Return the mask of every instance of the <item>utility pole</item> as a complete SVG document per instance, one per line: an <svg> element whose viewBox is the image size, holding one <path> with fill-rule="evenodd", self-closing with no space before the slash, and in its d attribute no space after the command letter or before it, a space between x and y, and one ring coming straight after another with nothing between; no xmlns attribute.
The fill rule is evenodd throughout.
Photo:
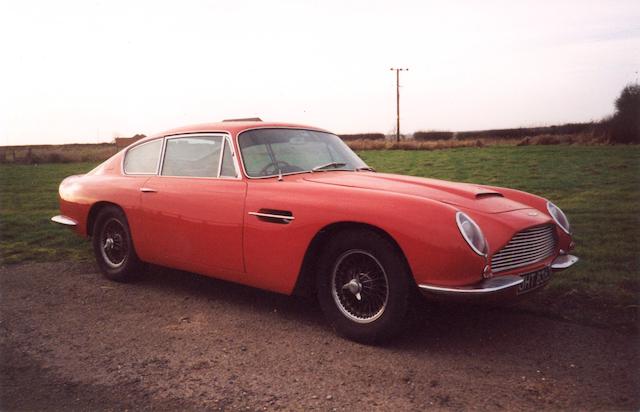
<svg viewBox="0 0 640 412"><path fill-rule="evenodd" d="M399 78L399 72L402 71L407 71L410 69L406 68L392 68L389 70L397 72L396 73L396 90L397 110L397 114L396 137L396 141L399 142L400 140L400 109Z"/></svg>

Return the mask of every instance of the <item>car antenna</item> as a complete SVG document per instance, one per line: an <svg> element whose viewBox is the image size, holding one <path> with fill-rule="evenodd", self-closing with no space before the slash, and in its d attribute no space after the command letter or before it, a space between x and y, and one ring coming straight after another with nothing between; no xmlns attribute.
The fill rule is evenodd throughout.
<svg viewBox="0 0 640 412"><path fill-rule="evenodd" d="M278 181L283 181L283 177L282 172L280 168L278 168Z"/></svg>

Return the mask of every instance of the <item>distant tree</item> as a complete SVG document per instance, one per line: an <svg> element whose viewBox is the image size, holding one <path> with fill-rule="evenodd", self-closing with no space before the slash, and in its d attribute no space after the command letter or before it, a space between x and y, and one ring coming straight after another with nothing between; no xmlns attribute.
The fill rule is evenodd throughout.
<svg viewBox="0 0 640 412"><path fill-rule="evenodd" d="M640 143L640 85L636 84L630 84L623 89L615 102L616 111L610 121L610 138L612 142L619 143Z"/></svg>

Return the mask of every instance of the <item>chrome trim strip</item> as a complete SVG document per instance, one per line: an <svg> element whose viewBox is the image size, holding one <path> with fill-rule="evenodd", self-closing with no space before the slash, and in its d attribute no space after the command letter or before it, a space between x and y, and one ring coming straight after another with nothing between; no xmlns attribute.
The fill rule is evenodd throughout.
<svg viewBox="0 0 640 412"><path fill-rule="evenodd" d="M491 268L494 273L506 271L525 266L542 261L554 255L554 252L557 247L557 239L555 233L555 228L553 224L548 224L523 230L517 233L500 249L491 257Z"/></svg>
<svg viewBox="0 0 640 412"><path fill-rule="evenodd" d="M579 257L572 255L560 255L552 262L551 267L552 270L557 271L563 270L568 268L572 266L579 261Z"/></svg>
<svg viewBox="0 0 640 412"><path fill-rule="evenodd" d="M336 136L344 143L339 135L323 129L319 129L307 126L272 126L254 126L238 131L235 136L235 140L240 156L240 163L243 175L248 179L253 180L279 178L278 174L267 176L260 176L252 177L247 173L242 152L239 143L239 139L240 135L248 131L263 129L278 129L301 130L320 132ZM282 173L282 176L286 176L300 174L311 173L311 171L309 170L294 172ZM367 167L369 166L353 150L349 148ZM336 169L334 170L327 170L330 171L355 171L352 169Z"/></svg>
<svg viewBox="0 0 640 412"><path fill-rule="evenodd" d="M520 249L507 253L500 255L498 258L492 259L492 263L497 266L498 263L502 264L513 261L518 260L527 260L525 258L531 258L538 254L549 253L549 251L555 249L555 245L552 244L529 249Z"/></svg>
<svg viewBox="0 0 640 412"><path fill-rule="evenodd" d="M179 135L173 135L169 137L165 137L164 140L163 150L161 160L161 164L157 174L161 177L180 177L184 178L219 179L220 177L220 167L222 159L224 146L224 142L226 137L224 134L210 133L197 133L199 134ZM216 176L179 176L163 175L163 169L164 163L166 156L166 150L169 140L181 139L188 138L195 138L199 137L220 138L221 149L219 155L218 164L219 168Z"/></svg>
<svg viewBox="0 0 640 412"><path fill-rule="evenodd" d="M77 226L77 221L73 219L63 215L57 215L53 217L52 216L51 221L52 221L59 224L67 226Z"/></svg>
<svg viewBox="0 0 640 412"><path fill-rule="evenodd" d="M550 205L552 205L556 208L563 214L569 225L570 227L570 223L567 216L566 215L558 206L551 202L551 201L547 200L547 202L546 206L548 214L559 228L567 234L571 236L571 231L566 229L562 226L551 212L550 207Z"/></svg>
<svg viewBox="0 0 640 412"><path fill-rule="evenodd" d="M508 289L516 287L522 283L523 283L524 279L517 275L511 275L507 276L499 276L484 280L477 284L469 286L448 287L424 284L420 284L419 287L422 291L438 294L451 295L485 295L504 291Z"/></svg>
<svg viewBox="0 0 640 412"><path fill-rule="evenodd" d="M220 178L221 176L221 171L223 159L224 154L225 146L227 143L226 138L223 137L221 144L221 150L218 165L218 169L217 178Z"/></svg>
<svg viewBox="0 0 640 412"><path fill-rule="evenodd" d="M487 240L478 224L468 215L464 212L458 211L455 216L457 226L459 231L470 248L477 254L487 259L487 252L483 252L477 249L473 244L464 230L462 229L461 216L464 216L479 233L485 245L485 248L488 252L489 248L489 245Z"/></svg>
<svg viewBox="0 0 640 412"><path fill-rule="evenodd" d="M156 193L157 191L157 190L150 188L146 187L142 187L141 189L140 187L140 192L147 193Z"/></svg>
<svg viewBox="0 0 640 412"><path fill-rule="evenodd" d="M274 214L270 214L258 212L248 212L248 214L253 216L271 218L287 220L294 220L295 218L296 217L283 215Z"/></svg>
<svg viewBox="0 0 640 412"><path fill-rule="evenodd" d="M231 141L231 137L228 132L203 132L201 133L193 133L177 134L165 136L165 142L162 155L160 168L158 172L158 177L186 178L191 179L207 179L230 180L243 180L240 172L234 147ZM221 176L221 168L222 158L224 154L224 144L221 148L221 152L219 160L219 165L218 176L200 177L202 176L178 176L162 175L162 169L166 152L166 142L171 139L182 138L188 138L191 137L222 137L223 141L229 144L233 160L234 169L236 176Z"/></svg>
<svg viewBox="0 0 640 412"><path fill-rule="evenodd" d="M228 131L221 131L219 132L200 132L172 134L155 138L139 143L135 143L131 146L126 148L121 160L121 174L127 176L158 176L163 177L207 179L238 180L242 180L242 175L232 138ZM185 176L168 176L162 175L162 170L164 163L167 139L182 137L198 137L202 136L220 136L227 141L230 147L236 176L203 177ZM161 151L160 156L155 173L143 173L129 174L124 171L124 162L126 155L129 150L142 145L156 141L156 140L162 139ZM221 157L223 156L223 152L221 152ZM219 175L221 172L219 169Z"/></svg>
<svg viewBox="0 0 640 412"><path fill-rule="evenodd" d="M553 241L553 238L543 239L545 240L533 242L529 244L524 243L524 244L513 245L511 242L509 245L509 249L502 253L497 257L501 258L505 258L517 255L527 251L536 250L541 250L549 246L554 246L552 241L551 245L549 240Z"/></svg>
<svg viewBox="0 0 640 412"><path fill-rule="evenodd" d="M162 138L162 142L161 155L156 172L155 176L161 176L163 167L164 165L164 161L167 144L167 138L166 136Z"/></svg>
<svg viewBox="0 0 640 412"><path fill-rule="evenodd" d="M246 128L239 131L235 134L235 143L237 147L240 154L238 157L243 175L248 179L262 179L278 177L278 175L271 176L253 177L249 176L247 172L245 167L243 155L239 143L239 138L242 133L253 130L269 128L278 128L300 130L319 131L328 133L332 134L331 132L321 129L315 129L312 127L304 126L300 127L292 126L281 126L283 127L266 126L251 126ZM293 174L307 173L307 171L302 172L296 172L286 173L282 176Z"/></svg>
<svg viewBox="0 0 640 412"><path fill-rule="evenodd" d="M533 243L534 241L538 241L543 240L549 237L549 236L553 236L553 232L544 233L546 232L542 232L538 233L534 233L529 236L525 239L526 238L515 239L515 236L513 241L508 243L516 245L525 243L526 244L530 242Z"/></svg>

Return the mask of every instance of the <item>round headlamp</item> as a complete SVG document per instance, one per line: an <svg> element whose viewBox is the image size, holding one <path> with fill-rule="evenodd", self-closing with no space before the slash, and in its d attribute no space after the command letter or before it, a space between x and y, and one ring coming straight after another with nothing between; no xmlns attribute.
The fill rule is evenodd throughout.
<svg viewBox="0 0 640 412"><path fill-rule="evenodd" d="M550 215L556 223L563 230L568 234L570 234L570 226L569 221L563 211L551 202L547 202L547 209Z"/></svg>
<svg viewBox="0 0 640 412"><path fill-rule="evenodd" d="M486 240L480 228L475 221L472 220L469 216L462 212L456 212L456 223L464 239L475 253L482 256L486 256L488 248Z"/></svg>

